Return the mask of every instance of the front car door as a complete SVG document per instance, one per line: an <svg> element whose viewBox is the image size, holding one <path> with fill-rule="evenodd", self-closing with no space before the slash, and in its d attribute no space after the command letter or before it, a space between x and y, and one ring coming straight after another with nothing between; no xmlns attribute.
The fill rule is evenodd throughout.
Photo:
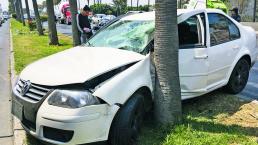
<svg viewBox="0 0 258 145"><path fill-rule="evenodd" d="M207 85L209 64L208 63L208 53L206 45L206 27L205 23L206 20L205 13L201 13L190 17L182 22L179 22L178 26L179 40L179 69L181 89L182 95L182 99L185 99L193 97L198 96L205 93L205 89Z"/></svg>
<svg viewBox="0 0 258 145"><path fill-rule="evenodd" d="M227 75L229 72L232 65L233 65L234 59L241 47L240 32L237 26L227 17L223 14L215 13L208 13L209 33L209 37L210 43L208 44L209 66L208 88L208 91L210 91L220 87L226 84L227 82Z"/></svg>

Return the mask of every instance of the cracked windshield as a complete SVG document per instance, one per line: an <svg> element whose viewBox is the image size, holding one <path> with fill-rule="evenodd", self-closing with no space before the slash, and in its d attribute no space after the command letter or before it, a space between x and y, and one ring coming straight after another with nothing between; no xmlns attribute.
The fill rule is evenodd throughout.
<svg viewBox="0 0 258 145"><path fill-rule="evenodd" d="M155 26L155 22L153 21L141 21L137 20L131 21L133 20L119 20L97 34L90 40L89 41L90 45L96 47L109 47L127 50L132 51L139 53L143 52L145 48L153 38Z"/></svg>

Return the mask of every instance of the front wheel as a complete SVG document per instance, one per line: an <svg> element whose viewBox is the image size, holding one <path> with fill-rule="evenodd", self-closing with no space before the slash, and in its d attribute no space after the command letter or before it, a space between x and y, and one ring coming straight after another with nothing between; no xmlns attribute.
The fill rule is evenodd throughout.
<svg viewBox="0 0 258 145"><path fill-rule="evenodd" d="M232 94L237 94L241 92L245 87L248 81L249 75L250 66L248 62L244 59L241 59L236 65L231 75L228 83L226 87L225 87L228 92Z"/></svg>
<svg viewBox="0 0 258 145"><path fill-rule="evenodd" d="M143 121L144 111L144 98L143 96L139 94L134 94L129 100L119 111L113 121L111 128L109 137L109 141L111 145L134 145L136 144L141 125Z"/></svg>

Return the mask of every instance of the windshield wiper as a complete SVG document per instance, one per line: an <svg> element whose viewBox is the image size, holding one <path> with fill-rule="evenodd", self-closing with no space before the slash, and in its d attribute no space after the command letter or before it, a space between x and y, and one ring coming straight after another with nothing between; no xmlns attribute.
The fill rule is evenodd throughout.
<svg viewBox="0 0 258 145"><path fill-rule="evenodd" d="M92 45L89 41L85 42L89 45L87 46L92 46Z"/></svg>

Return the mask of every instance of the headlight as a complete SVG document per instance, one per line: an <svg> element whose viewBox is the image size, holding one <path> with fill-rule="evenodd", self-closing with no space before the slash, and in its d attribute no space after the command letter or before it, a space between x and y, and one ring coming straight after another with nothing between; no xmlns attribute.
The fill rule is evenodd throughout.
<svg viewBox="0 0 258 145"><path fill-rule="evenodd" d="M87 91L81 91L63 90L56 90L52 93L51 93L50 97L48 100L48 104L50 105L62 107L67 108L80 108L85 106L94 105L100 104L99 100L89 92Z"/></svg>

